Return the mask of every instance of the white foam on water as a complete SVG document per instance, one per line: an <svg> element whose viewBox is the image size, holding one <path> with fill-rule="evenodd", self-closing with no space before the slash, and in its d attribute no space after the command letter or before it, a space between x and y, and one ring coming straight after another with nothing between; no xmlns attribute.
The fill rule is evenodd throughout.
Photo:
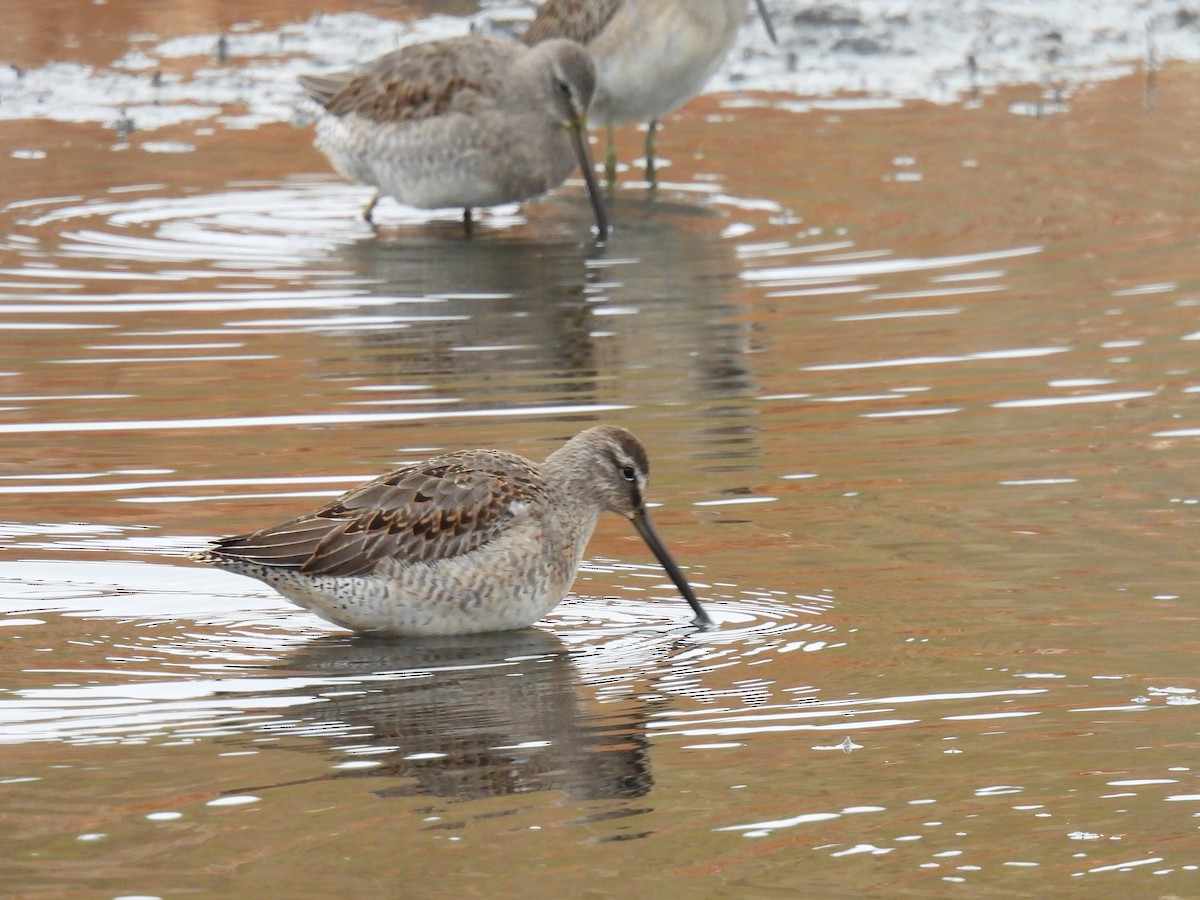
<svg viewBox="0 0 1200 900"><path fill-rule="evenodd" d="M1016 0L1004 4L982 0L848 0L798 11L777 0L771 6L780 45L771 45L760 23L748 20L727 60L705 89L709 92L776 91L811 98L862 93L854 102L876 104L918 98L947 103L999 85L1038 84L1059 89L1121 76L1147 61L1200 60L1200 21L1171 0L1100 4L1085 0ZM464 34L473 28L513 30L532 14L528 3L484 2L484 12L475 17L435 16L405 24L358 13L319 15L269 31L240 26L227 34L203 33L162 41L139 35L125 54L102 68L62 59L33 70L0 67L0 119L47 118L65 122L105 122L122 135L187 122L215 122L229 128L252 128L272 122L305 120L314 112L295 82L300 73L343 68L406 44ZM156 143L151 150L186 153L187 142ZM797 111L832 111L827 103L797 103ZM196 63L190 73L178 73L180 61ZM224 63L217 60L219 42L223 44Z"/></svg>

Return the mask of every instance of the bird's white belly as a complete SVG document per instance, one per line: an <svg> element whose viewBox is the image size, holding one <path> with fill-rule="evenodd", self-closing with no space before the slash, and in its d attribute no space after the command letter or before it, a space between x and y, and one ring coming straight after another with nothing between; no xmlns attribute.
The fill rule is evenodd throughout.
<svg viewBox="0 0 1200 900"><path fill-rule="evenodd" d="M402 203L419 208L486 207L525 200L550 190L568 177L576 164L566 129L541 127L521 130L520 124L489 117L444 116L435 121L383 125L351 115L340 117L326 115L317 124L316 146L328 157L336 170L349 180L371 185Z"/></svg>
<svg viewBox="0 0 1200 900"><path fill-rule="evenodd" d="M292 602L335 624L364 634L422 636L504 631L525 627L539 620L562 600L574 579L588 535L550 553L530 554L520 545L526 535L515 534L495 547L431 564L381 562L373 574L355 577L303 576L261 577Z"/></svg>

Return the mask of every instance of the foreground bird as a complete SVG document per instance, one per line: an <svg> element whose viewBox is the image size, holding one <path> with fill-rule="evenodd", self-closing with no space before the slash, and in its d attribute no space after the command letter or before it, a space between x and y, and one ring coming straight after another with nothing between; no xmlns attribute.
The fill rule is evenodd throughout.
<svg viewBox="0 0 1200 900"><path fill-rule="evenodd" d="M688 583L649 522L643 498L650 466L641 443L625 428L603 424L577 434L540 464L511 453L495 450L469 450L440 455L363 484L312 513L253 533L223 538L193 558L265 582L293 602L338 625L363 633L384 636L425 636L500 631L526 627L544 616L566 596L600 515L607 510L629 518L693 610L699 625L712 624Z"/></svg>
<svg viewBox="0 0 1200 900"><path fill-rule="evenodd" d="M749 0L545 0L521 39L532 47L553 39L570 39L586 46L596 63L597 86L590 113L593 123L602 123L606 130L606 177L610 186L616 182L616 162L613 127L631 121L648 121L645 151L647 181L656 184L655 154L658 119L697 94L726 57L747 14ZM762 0L754 0L772 43L776 41L772 23Z"/></svg>
<svg viewBox="0 0 1200 900"><path fill-rule="evenodd" d="M354 70L298 78L303 89L324 111L316 125L316 144L342 176L378 189L362 215L370 223L378 200L385 195L418 208L462 207L469 234L472 208L524 201L559 186L578 165L585 179L601 241L607 236L608 224L594 174L584 127L595 86L595 69L589 54L575 42L557 39L531 48L512 40L480 34L409 45L383 55Z"/></svg>

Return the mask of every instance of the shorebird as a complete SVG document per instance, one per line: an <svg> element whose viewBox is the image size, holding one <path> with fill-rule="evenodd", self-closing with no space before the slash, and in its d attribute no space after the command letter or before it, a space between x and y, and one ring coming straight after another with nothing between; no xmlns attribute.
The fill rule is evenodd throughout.
<svg viewBox="0 0 1200 900"><path fill-rule="evenodd" d="M475 34L405 46L354 69L330 74L299 76L302 89L324 110L317 123L315 144L344 178L376 187L376 193L363 211L363 217L372 224L374 208L384 194L418 208L462 207L466 231L471 232L471 209L527 200L560 185L578 165L586 181L601 241L609 229L587 145L585 123L595 86L595 69L589 54L577 43L558 39L533 47L495 36Z"/></svg>
<svg viewBox="0 0 1200 900"><path fill-rule="evenodd" d="M590 113L591 121L605 125L606 137L605 174L610 187L615 183L617 162L613 140L613 127L631 121L648 121L645 146L646 176L651 185L656 184L656 134L659 118L672 111L698 93L726 56L747 13L749 0L545 0L521 39L532 47L552 39L570 39L586 46L597 67L597 86ZM763 0L754 0L772 44L777 40Z"/></svg>
<svg viewBox="0 0 1200 900"><path fill-rule="evenodd" d="M452 452L392 472L355 488L311 513L251 533L222 538L193 558L265 582L289 600L331 622L357 632L382 636L420 636L476 633L524 628L541 618L563 599L575 578L584 550L603 511L613 511L630 520L695 613L695 623L706 626L712 623L679 568L652 527L643 502L650 464L636 436L618 426L602 425L578 433L539 464L512 453L487 449Z"/></svg>

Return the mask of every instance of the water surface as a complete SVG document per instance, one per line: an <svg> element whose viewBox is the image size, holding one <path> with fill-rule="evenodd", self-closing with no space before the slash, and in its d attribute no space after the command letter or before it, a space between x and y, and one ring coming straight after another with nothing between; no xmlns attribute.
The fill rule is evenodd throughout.
<svg viewBox="0 0 1200 900"><path fill-rule="evenodd" d="M0 642L0 851L7 891L19 896L227 895L502 896L528 892L708 896L1190 896L1200 893L1196 603L1197 319L1196 71L1168 67L1152 112L1135 77L1076 93L1064 113L1035 120L1009 111L1037 89L1010 89L968 104L829 109L774 95L700 98L667 124L668 183L649 197L632 169L612 202L613 240L594 246L581 183L486 218L472 241L452 221L382 206L379 236L354 218L365 194L331 175L304 132L281 123L248 130L187 125L119 140L106 127L23 120L0 134L0 166L10 193L0 213ZM337 632L252 581L198 567L184 557L209 538L290 516L386 468L446 449L494 445L540 458L577 430L602 420L629 425L650 449L655 521L722 627L702 634L634 533L617 518L602 523L572 596L532 631L481 638L380 645ZM629 130L620 148L632 160L640 137Z"/></svg>

